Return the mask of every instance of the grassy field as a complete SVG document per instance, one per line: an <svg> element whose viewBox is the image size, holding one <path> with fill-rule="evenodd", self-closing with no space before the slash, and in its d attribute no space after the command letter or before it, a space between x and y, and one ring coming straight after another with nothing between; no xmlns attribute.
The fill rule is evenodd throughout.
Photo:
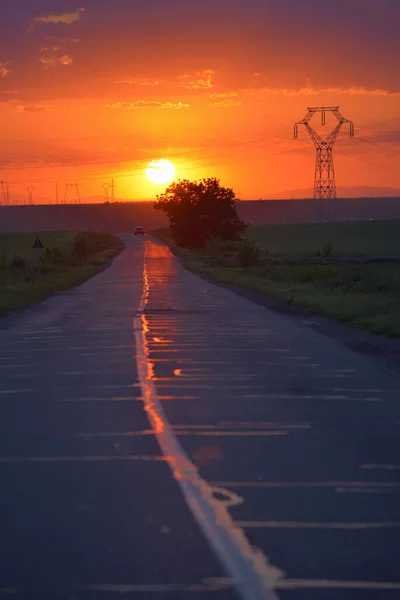
<svg viewBox="0 0 400 600"><path fill-rule="evenodd" d="M17 233L0 234L0 315L7 314L12 311L23 308L40 301L52 294L78 285L94 275L115 256L124 246L121 240L107 233L81 233L66 231L53 232ZM40 238L45 247L41 254L41 274L37 273L37 257L36 252L32 247L36 237Z"/></svg>
<svg viewBox="0 0 400 600"><path fill-rule="evenodd" d="M278 257L300 257L315 256L318 250L322 249L325 244L332 244L334 257L391 256L400 257L400 221L361 221L359 222L345 222L341 223L274 225L258 227L250 227L246 232L246 238L253 241L263 248L268 248L270 255Z"/></svg>
<svg viewBox="0 0 400 600"><path fill-rule="evenodd" d="M179 251L187 267L192 271L211 276L218 282L253 290L273 299L282 301L318 315L329 317L346 324L374 333L390 337L400 337L400 221L383 222L369 221L326 224L304 224L251 227L246 231L246 238L264 250L258 260L251 266L240 266L240 244L235 248L234 244L222 244L220 250L212 245L204 250L187 250ZM172 243L166 230L158 232L160 237Z"/></svg>

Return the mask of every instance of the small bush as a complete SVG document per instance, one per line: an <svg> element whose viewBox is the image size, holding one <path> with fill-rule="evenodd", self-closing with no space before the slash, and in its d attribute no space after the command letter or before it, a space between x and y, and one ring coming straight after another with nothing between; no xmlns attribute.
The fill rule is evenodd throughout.
<svg viewBox="0 0 400 600"><path fill-rule="evenodd" d="M311 282L335 276L337 275L339 271L333 267L322 267L317 266L315 267L306 267L294 269L292 273L292 279L299 282Z"/></svg>
<svg viewBox="0 0 400 600"><path fill-rule="evenodd" d="M322 249L322 256L325 258L329 258L332 256L333 248L332 244L328 243L326 245L325 243Z"/></svg>
<svg viewBox="0 0 400 600"><path fill-rule="evenodd" d="M57 246L52 246L54 247L47 248L42 252L41 259L42 264L51 267L49 266L59 265L66 262L66 258L61 251Z"/></svg>
<svg viewBox="0 0 400 600"><path fill-rule="evenodd" d="M255 266L259 263L261 252L260 248L253 242L246 241L242 245L239 251L238 257L240 266L244 268Z"/></svg>
<svg viewBox="0 0 400 600"><path fill-rule="evenodd" d="M216 258L221 254L223 241L221 238L213 237L209 238L205 241L204 249L207 255L211 257L212 258Z"/></svg>
<svg viewBox="0 0 400 600"><path fill-rule="evenodd" d="M73 257L79 260L86 259L90 251L87 236L85 233L78 233L75 238L72 250Z"/></svg>
<svg viewBox="0 0 400 600"><path fill-rule="evenodd" d="M227 252L222 252L219 256L219 262L225 266L230 266L235 267L239 266L239 258L238 260L239 253L237 252L225 251Z"/></svg>
<svg viewBox="0 0 400 600"><path fill-rule="evenodd" d="M13 253L9 264L9 268L15 270L25 270L27 267L27 262L26 257L20 254Z"/></svg>
<svg viewBox="0 0 400 600"><path fill-rule="evenodd" d="M1 250L0 253L0 271L3 271L7 269L7 263L5 255Z"/></svg>

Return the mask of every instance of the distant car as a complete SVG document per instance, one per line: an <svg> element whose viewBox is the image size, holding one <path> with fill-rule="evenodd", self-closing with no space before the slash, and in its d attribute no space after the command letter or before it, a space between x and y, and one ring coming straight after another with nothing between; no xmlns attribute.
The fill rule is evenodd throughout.
<svg viewBox="0 0 400 600"><path fill-rule="evenodd" d="M144 229L144 228L139 226L137 227L136 227L134 231L134 235L143 235L145 234Z"/></svg>

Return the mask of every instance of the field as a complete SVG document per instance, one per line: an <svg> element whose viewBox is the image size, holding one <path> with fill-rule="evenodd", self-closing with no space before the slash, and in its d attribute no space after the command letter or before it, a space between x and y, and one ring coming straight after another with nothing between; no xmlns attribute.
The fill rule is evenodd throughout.
<svg viewBox="0 0 400 600"><path fill-rule="evenodd" d="M260 246L268 249L271 256L278 257L289 257L302 258L315 255L322 249L325 244L332 244L334 256L338 258L375 257L400 257L400 221L352 221L340 223L276 225L249 228L246 233L247 239L252 240Z"/></svg>
<svg viewBox="0 0 400 600"><path fill-rule="evenodd" d="M52 232L17 233L0 233L0 315L6 314L14 310L23 308L41 300L52 294L78 285L97 273L105 265L124 247L121 240L107 233L89 233L79 234L69 231L54 231ZM32 247L37 236L45 246L41 253L41 273L37 271L37 253Z"/></svg>
<svg viewBox="0 0 400 600"><path fill-rule="evenodd" d="M247 266L243 266L243 244L221 243L210 243L205 250L178 250L189 270L210 276L219 282L252 290L270 298L301 308L308 312L327 317L373 333L389 337L400 337L400 221L366 221L323 224L308 224L274 225L248 228L245 238L262 249L261 255L247 261ZM168 242L165 231L160 234Z"/></svg>

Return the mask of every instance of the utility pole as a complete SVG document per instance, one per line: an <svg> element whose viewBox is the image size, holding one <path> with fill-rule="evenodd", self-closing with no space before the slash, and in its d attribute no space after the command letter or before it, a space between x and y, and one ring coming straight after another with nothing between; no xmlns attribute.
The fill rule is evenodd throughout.
<svg viewBox="0 0 400 600"><path fill-rule="evenodd" d="M80 199L79 184L77 183L74 184L75 190L75 202L76 204L80 204L81 203Z"/></svg>
<svg viewBox="0 0 400 600"><path fill-rule="evenodd" d="M63 204L67 204L67 200L69 185L69 183L66 183L65 186L65 192L63 202Z"/></svg>
<svg viewBox="0 0 400 600"><path fill-rule="evenodd" d="M336 186L333 157L333 148L343 124L348 123L350 126L350 136L354 138L354 125L352 121L344 118L337 107L308 107L308 112L305 117L294 125L294 138L298 139L298 125L304 125L308 132L316 148L316 160L314 184L314 201L319 200L319 219L323 219L323 200L328 199L327 216L329 220L330 216L330 201L336 199ZM324 140L310 125L310 121L316 113L321 113L322 126L326 126L326 113L332 113L337 120L339 122Z"/></svg>
<svg viewBox="0 0 400 600"><path fill-rule="evenodd" d="M115 198L115 185L114 178L112 178L111 187L111 201L114 202Z"/></svg>
<svg viewBox="0 0 400 600"><path fill-rule="evenodd" d="M6 202L5 202L8 207L10 204L10 188L8 184L6 186Z"/></svg>
<svg viewBox="0 0 400 600"><path fill-rule="evenodd" d="M58 182L56 182L55 197L55 204L58 205L59 203L59 191Z"/></svg>

